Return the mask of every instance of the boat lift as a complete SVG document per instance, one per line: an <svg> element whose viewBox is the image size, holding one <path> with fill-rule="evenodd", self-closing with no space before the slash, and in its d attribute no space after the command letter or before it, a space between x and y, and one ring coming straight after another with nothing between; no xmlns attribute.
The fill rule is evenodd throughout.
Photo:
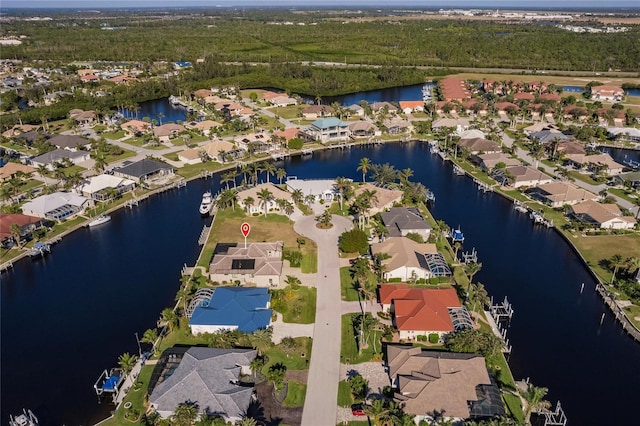
<svg viewBox="0 0 640 426"><path fill-rule="evenodd" d="M112 368L110 371L104 370L94 384L94 388L98 397L99 402L110 394L113 402L116 403L122 385L124 381L124 373L122 369L118 368Z"/></svg>

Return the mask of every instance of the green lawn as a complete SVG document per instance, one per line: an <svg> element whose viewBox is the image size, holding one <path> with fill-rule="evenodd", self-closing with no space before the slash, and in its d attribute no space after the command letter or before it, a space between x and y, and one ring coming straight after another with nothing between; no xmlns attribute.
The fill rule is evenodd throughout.
<svg viewBox="0 0 640 426"><path fill-rule="evenodd" d="M580 234L569 235L569 240L575 245L585 258L588 264L604 282L609 282L613 272L600 263L604 259L609 259L616 254L620 254L624 260L630 257L637 257L640 252L640 234L583 236Z"/></svg>
<svg viewBox="0 0 640 426"><path fill-rule="evenodd" d="M300 407L304 406L305 399L307 386L305 384L294 381L288 381L288 390L287 395L283 403L284 407Z"/></svg>
<svg viewBox="0 0 640 426"><path fill-rule="evenodd" d="M614 195L633 203L637 200L637 195L635 198L630 196L630 194L637 194L637 191L636 193L630 192L630 191L618 188L607 188L608 192Z"/></svg>
<svg viewBox="0 0 640 426"><path fill-rule="evenodd" d="M503 392L502 396L506 407L508 412L514 419L518 421L518 424L524 424L524 414L520 397L516 396L517 395L505 394Z"/></svg>
<svg viewBox="0 0 640 426"><path fill-rule="evenodd" d="M353 285L354 281L351 275L350 268L348 267L340 267L340 276L341 290L342 300L349 301L359 301L359 292L355 289Z"/></svg>
<svg viewBox="0 0 640 426"><path fill-rule="evenodd" d="M338 396L338 405L342 407L349 407L354 401L351 393L351 389L347 381L341 380L339 381Z"/></svg>
<svg viewBox="0 0 640 426"><path fill-rule="evenodd" d="M100 136L107 138L105 139L118 140L122 138L126 135L125 131L121 130L114 132L104 132L100 133Z"/></svg>
<svg viewBox="0 0 640 426"><path fill-rule="evenodd" d="M305 250L303 251L303 255L300 266L302 273L317 273L317 251L316 247L313 243L308 246L305 243Z"/></svg>
<svg viewBox="0 0 640 426"><path fill-rule="evenodd" d="M355 334L351 323L352 317L357 314L347 314L342 316L342 328L341 351L341 362L346 363L354 364L371 361L375 357L379 357L381 360L381 353L374 354L372 345L362 349L361 353L359 355L358 351ZM376 347L377 352L381 350L380 340L381 336L381 332L375 332L373 339L377 340Z"/></svg>
<svg viewBox="0 0 640 426"><path fill-rule="evenodd" d="M594 185L598 185L602 183L603 182L598 182L591 178L590 174L586 174L573 170L568 172L568 176L571 178L582 181L589 184Z"/></svg>
<svg viewBox="0 0 640 426"><path fill-rule="evenodd" d="M277 310L283 314L283 321L290 323L310 324L315 322L316 300L317 289L313 288L301 286L298 290L292 290L289 286L284 289L285 298L284 303L277 303L272 302L274 309L278 308Z"/></svg>
<svg viewBox="0 0 640 426"><path fill-rule="evenodd" d="M296 343L296 347L288 350L281 344L273 347L266 351L265 355L267 355L268 361L262 369L263 373L267 371L270 366L276 363L281 362L286 366L288 370L308 370L312 346L312 339L307 337L299 337L294 339Z"/></svg>

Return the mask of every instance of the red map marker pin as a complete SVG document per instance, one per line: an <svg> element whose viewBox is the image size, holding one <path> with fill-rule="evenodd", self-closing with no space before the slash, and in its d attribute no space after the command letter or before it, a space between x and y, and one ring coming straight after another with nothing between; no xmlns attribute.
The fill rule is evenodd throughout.
<svg viewBox="0 0 640 426"><path fill-rule="evenodd" d="M246 223L242 223L241 227L241 231L243 235L245 238L249 235L251 227L250 228L250 224L245 222Z"/></svg>

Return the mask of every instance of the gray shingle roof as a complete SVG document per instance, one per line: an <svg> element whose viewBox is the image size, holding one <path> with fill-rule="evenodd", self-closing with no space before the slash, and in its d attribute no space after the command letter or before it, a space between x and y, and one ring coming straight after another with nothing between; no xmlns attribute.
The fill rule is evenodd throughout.
<svg viewBox="0 0 640 426"><path fill-rule="evenodd" d="M231 419L240 418L248 409L253 391L251 387L245 387L234 384L239 376L242 366L248 366L257 354L257 350L241 349L228 349L193 347L186 352L179 365L172 374L156 386L151 395L149 400L161 415L173 412L179 404L188 401L196 402L201 413L219 414Z"/></svg>
<svg viewBox="0 0 640 426"><path fill-rule="evenodd" d="M402 230L432 229L429 225L422 217L416 209L400 207L395 207L386 212L382 212L381 217L385 225L389 231L389 236L402 236Z"/></svg>

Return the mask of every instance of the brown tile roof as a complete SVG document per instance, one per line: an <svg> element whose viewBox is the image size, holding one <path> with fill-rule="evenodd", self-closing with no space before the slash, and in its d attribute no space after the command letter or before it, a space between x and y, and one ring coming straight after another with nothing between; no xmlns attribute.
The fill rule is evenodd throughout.
<svg viewBox="0 0 640 426"><path fill-rule="evenodd" d="M513 95L514 100L534 100L535 98L535 96L533 94L524 92L520 92Z"/></svg>
<svg viewBox="0 0 640 426"><path fill-rule="evenodd" d="M0 216L0 239L11 237L11 226L16 223L18 226L23 227L30 224L36 224L42 221L43 218L25 215L23 214L12 214L2 213Z"/></svg>
<svg viewBox="0 0 640 426"><path fill-rule="evenodd" d="M378 187L370 183L367 183L357 188L354 192L356 197L360 194L367 190L375 192L376 199L372 203L372 209L382 209L386 207L390 207L396 201L400 201L403 195L403 191Z"/></svg>
<svg viewBox="0 0 640 426"><path fill-rule="evenodd" d="M471 97L471 92L467 89L464 81L460 79L454 78L444 78L439 81L439 85L441 86L444 99L449 101L454 100L462 100L467 99Z"/></svg>
<svg viewBox="0 0 640 426"><path fill-rule="evenodd" d="M422 268L416 254L438 253L435 245L426 243L422 244L416 242L405 237L389 237L380 243L375 243L371 245L371 250L374 255L385 253L391 256L381 262L387 267L387 271L393 271L404 266L418 268Z"/></svg>
<svg viewBox="0 0 640 426"><path fill-rule="evenodd" d="M0 181L10 178L17 172L22 172L27 174L32 173L37 170L36 168L29 166L12 162L9 162L0 168Z"/></svg>
<svg viewBox="0 0 640 426"><path fill-rule="evenodd" d="M459 142L459 146L468 148L474 152L498 152L502 150L499 143L495 142L487 139L479 138L474 138L470 139L461 139Z"/></svg>

